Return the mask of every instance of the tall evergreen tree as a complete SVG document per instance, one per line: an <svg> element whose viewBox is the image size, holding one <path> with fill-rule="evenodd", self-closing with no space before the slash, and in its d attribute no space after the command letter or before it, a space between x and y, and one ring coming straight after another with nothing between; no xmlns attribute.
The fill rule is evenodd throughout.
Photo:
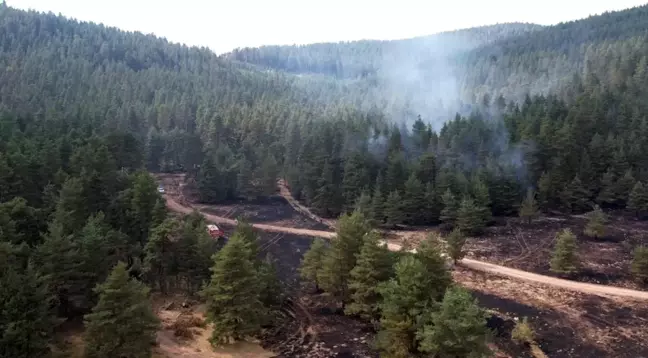
<svg viewBox="0 0 648 358"><path fill-rule="evenodd" d="M235 233L224 247L213 257L214 261L211 280L202 292L207 304L207 319L215 325L210 341L215 346L231 343L258 334L261 327L262 318L266 316L267 312L261 300L261 286L253 263L250 259L249 247L240 233Z"/></svg>
<svg viewBox="0 0 648 358"><path fill-rule="evenodd" d="M322 259L322 265L317 274L317 280L320 287L330 294L343 304L347 303L350 297L350 293L348 285L351 271L356 265L357 256L360 252L365 234L370 231L370 225L362 213L356 211L349 215L345 213L338 221L337 237L333 241L329 250L328 249Z"/></svg>
<svg viewBox="0 0 648 358"><path fill-rule="evenodd" d="M403 223L405 219L405 213L403 209L403 202L401 197L398 191L394 191L390 193L385 202L384 211L386 225L391 226L399 225Z"/></svg>
<svg viewBox="0 0 648 358"><path fill-rule="evenodd" d="M373 231L365 235L363 239L363 245L357 259L357 265L350 271L349 286L351 293L351 302L345 309L345 313L352 315L358 315L364 319L375 320L379 318L379 309L378 305L381 299L378 289L378 284L390 278L393 265L392 256L388 249L383 245L379 245L380 240L380 236L377 232Z"/></svg>
<svg viewBox="0 0 648 358"><path fill-rule="evenodd" d="M18 263L18 258L12 255L1 259L11 259L0 263L0 300L2 308L0 312L0 356L5 357L27 358L32 357L47 357L50 353L50 345L56 323L55 316L52 310L54 297L52 297L47 285L47 278L38 273L30 263L25 270Z"/></svg>
<svg viewBox="0 0 648 358"><path fill-rule="evenodd" d="M465 253L463 249L464 245L465 245L466 239L462 232L458 229L454 229L450 234L447 239L448 249L448 253L450 257L454 262L455 264L465 256Z"/></svg>
<svg viewBox="0 0 648 358"><path fill-rule="evenodd" d="M457 219L457 213L459 208L459 204L456 199L453 193L448 188L442 196L443 208L441 212L440 220L446 224L450 225L454 225Z"/></svg>
<svg viewBox="0 0 648 358"><path fill-rule="evenodd" d="M306 282L314 284L316 288L319 288L317 277L318 277L318 273L322 268L322 260L326 253L327 247L322 239L315 239L312 243L309 250L305 254L302 260L299 270L301 278Z"/></svg>
<svg viewBox="0 0 648 358"><path fill-rule="evenodd" d="M637 217L641 217L648 212L648 191L641 181L638 181L634 186L629 196L628 202L627 209L633 211Z"/></svg>
<svg viewBox="0 0 648 358"><path fill-rule="evenodd" d="M105 282L97 286L95 290L99 296L99 301L90 314L85 316L86 323L85 340L85 356L89 358L130 357L150 357L159 321L153 312L148 297L148 288L141 283L129 277L127 268L124 263L119 263L112 271Z"/></svg>
<svg viewBox="0 0 648 358"><path fill-rule="evenodd" d="M457 227L467 234L475 235L481 233L485 226L484 217L482 208L476 206L473 200L468 198L464 198L461 203L457 213Z"/></svg>
<svg viewBox="0 0 648 358"><path fill-rule="evenodd" d="M419 350L437 357L462 357L475 358L488 357L492 354L488 344L492 334L486 326L487 313L481 309L475 299L463 288L453 287L446 292L438 311L430 310L425 312L423 320L429 322L417 331L417 338L420 342Z"/></svg>

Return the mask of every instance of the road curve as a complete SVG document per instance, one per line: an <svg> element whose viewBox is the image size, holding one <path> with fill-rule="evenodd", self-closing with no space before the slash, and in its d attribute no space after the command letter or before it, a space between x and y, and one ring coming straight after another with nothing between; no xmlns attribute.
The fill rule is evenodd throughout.
<svg viewBox="0 0 648 358"><path fill-rule="evenodd" d="M464 258L460 263L463 266L470 269L528 282L541 284L574 291L606 297L612 296L629 298L641 300L648 300L648 291L642 291L627 289L611 286L592 284L568 280L542 275L476 260ZM292 234L331 239L335 237L335 232L312 230L262 224L251 224L256 228L263 231L287 233ZM165 196L167 207L173 211L185 214L190 213L195 209L182 205L169 196ZM218 224L235 225L235 220L229 219L202 212L201 213L207 220ZM401 246L394 243L388 243L389 250L394 251L399 251Z"/></svg>

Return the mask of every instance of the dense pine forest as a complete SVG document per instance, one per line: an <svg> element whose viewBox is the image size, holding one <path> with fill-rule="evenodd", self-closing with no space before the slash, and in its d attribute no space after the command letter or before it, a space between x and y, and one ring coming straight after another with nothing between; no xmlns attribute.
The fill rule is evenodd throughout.
<svg viewBox="0 0 648 358"><path fill-rule="evenodd" d="M453 286L432 243L420 254L395 257L379 248L371 226L440 225L477 235L497 216L524 215L525 209L581 214L598 207L627 210L642 218L648 213L648 89L648 6L548 27L526 24L502 24L400 41L372 41L238 50L220 57L205 48L186 47L160 38L46 14L17 10L0 4L0 304L9 309L0 309L0 357L39 357L51 354L54 334L64 320L85 320L87 357L147 357L158 323L147 299L149 290L165 293L179 291L206 299L209 320L220 324L213 337L214 344L255 334L271 322L283 296L271 262L260 257L252 228L242 222L221 252L205 232L205 222L197 212L179 220L168 214L150 172L185 172L204 204L274 196L277 178L285 179L293 195L322 217L341 217L340 240L329 248L317 242L302 267L302 276L340 301L348 313L383 325L377 344L387 356L400 357L415 352L464 354L434 327L461 325L458 315L475 327L469 352L485 352L483 316L465 292ZM246 317L244 326L232 323L223 308L231 296L248 298L237 311ZM438 270L437 281L419 279L431 270ZM398 325L421 318L425 324L415 327ZM406 304L400 295L422 298Z"/></svg>

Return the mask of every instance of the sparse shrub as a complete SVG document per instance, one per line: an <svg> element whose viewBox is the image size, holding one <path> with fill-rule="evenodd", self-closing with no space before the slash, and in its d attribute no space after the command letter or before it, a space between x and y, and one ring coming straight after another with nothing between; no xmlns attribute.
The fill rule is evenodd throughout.
<svg viewBox="0 0 648 358"><path fill-rule="evenodd" d="M535 333L532 328L528 321L528 317L524 317L522 321L518 321L515 326L511 333L511 337L513 341L519 344L530 344L534 343L535 339Z"/></svg>

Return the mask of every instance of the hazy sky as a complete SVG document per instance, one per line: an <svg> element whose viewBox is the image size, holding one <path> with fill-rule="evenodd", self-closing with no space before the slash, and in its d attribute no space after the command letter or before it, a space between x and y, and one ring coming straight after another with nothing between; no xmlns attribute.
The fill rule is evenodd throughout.
<svg viewBox="0 0 648 358"><path fill-rule="evenodd" d="M237 47L256 46L267 44L285 44L366 39L398 39L475 26L514 21L550 24L581 18L609 10L617 10L644 4L646 1L632 0L488 0L329 0L325 1L289 0L104 0L6 0L13 7L58 13L81 20L98 22L128 30L136 30L165 37L172 41L209 47L218 53L225 52Z"/></svg>

